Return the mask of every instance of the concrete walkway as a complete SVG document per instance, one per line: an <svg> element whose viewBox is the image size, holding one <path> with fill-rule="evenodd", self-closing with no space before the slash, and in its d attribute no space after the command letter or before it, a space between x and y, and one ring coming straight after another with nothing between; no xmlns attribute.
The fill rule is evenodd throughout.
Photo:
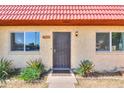
<svg viewBox="0 0 124 93"><path fill-rule="evenodd" d="M53 75L52 71L48 76L48 81L47 81L49 85L48 87L51 88L74 88L74 86L75 88L74 83L77 83L77 81L73 73L74 72L68 73L54 73Z"/></svg>

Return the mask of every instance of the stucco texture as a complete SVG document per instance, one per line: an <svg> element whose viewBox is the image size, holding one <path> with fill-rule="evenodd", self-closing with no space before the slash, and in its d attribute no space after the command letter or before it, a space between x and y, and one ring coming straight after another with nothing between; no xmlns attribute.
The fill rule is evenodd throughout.
<svg viewBox="0 0 124 93"><path fill-rule="evenodd" d="M25 67L26 65L26 61L37 58L42 58L42 60L46 67L51 68L52 68L53 62L52 60L53 54L52 55L53 43L52 32L71 32L71 68L74 68L78 66L80 62L80 60L87 59L91 60L94 64L95 66L95 70L102 71L107 70L111 70L117 67L124 67L124 52L96 52L96 32L124 32L124 27L122 26L0 26L0 55L1 57L5 57L9 59L13 60L13 63L16 68ZM40 32L40 51L38 52L14 52L10 51L10 33L13 32L32 32L30 31L34 32L35 31ZM45 35L49 35L51 37L47 39L41 38ZM78 31L78 35L76 38L75 33L77 31Z"/></svg>

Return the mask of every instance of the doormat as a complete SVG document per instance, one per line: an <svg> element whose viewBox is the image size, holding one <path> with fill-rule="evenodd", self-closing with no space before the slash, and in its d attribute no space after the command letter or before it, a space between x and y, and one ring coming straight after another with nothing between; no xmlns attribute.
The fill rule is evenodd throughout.
<svg viewBox="0 0 124 93"><path fill-rule="evenodd" d="M70 73L70 70L53 70L53 73Z"/></svg>

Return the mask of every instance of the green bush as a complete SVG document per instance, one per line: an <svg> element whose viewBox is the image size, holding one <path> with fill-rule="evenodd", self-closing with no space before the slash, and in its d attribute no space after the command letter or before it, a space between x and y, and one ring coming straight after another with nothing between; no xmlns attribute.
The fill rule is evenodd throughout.
<svg viewBox="0 0 124 93"><path fill-rule="evenodd" d="M40 77L40 72L36 69L29 67L26 68L22 70L20 78L24 80L24 81L31 82L32 82Z"/></svg>
<svg viewBox="0 0 124 93"><path fill-rule="evenodd" d="M5 82L5 81L8 77L10 74L12 61L5 58L1 58L0 61L0 80L1 82Z"/></svg>
<svg viewBox="0 0 124 93"><path fill-rule="evenodd" d="M87 60L83 60L83 62L81 59L81 64L80 62L79 66L75 71L75 73L81 76L88 76L89 72L90 74L93 69L93 65L91 61Z"/></svg>
<svg viewBox="0 0 124 93"><path fill-rule="evenodd" d="M40 74L41 76L45 71L45 67L42 63L42 60L40 59L35 59L37 60L32 60L29 62L27 62L28 66L24 69L21 71L20 78L25 81L30 82L34 82L32 81L36 80L40 78Z"/></svg>
<svg viewBox="0 0 124 93"><path fill-rule="evenodd" d="M42 63L42 59L38 59L34 60L30 60L30 62L27 62L29 68L30 67L36 69L42 74L45 72L45 67Z"/></svg>

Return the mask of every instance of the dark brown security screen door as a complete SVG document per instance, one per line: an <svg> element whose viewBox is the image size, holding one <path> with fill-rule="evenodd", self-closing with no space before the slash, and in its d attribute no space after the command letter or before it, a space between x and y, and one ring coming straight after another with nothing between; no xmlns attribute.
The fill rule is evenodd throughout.
<svg viewBox="0 0 124 93"><path fill-rule="evenodd" d="M53 35L53 69L64 69L62 70L66 69L69 69L70 67L70 32L54 32Z"/></svg>

